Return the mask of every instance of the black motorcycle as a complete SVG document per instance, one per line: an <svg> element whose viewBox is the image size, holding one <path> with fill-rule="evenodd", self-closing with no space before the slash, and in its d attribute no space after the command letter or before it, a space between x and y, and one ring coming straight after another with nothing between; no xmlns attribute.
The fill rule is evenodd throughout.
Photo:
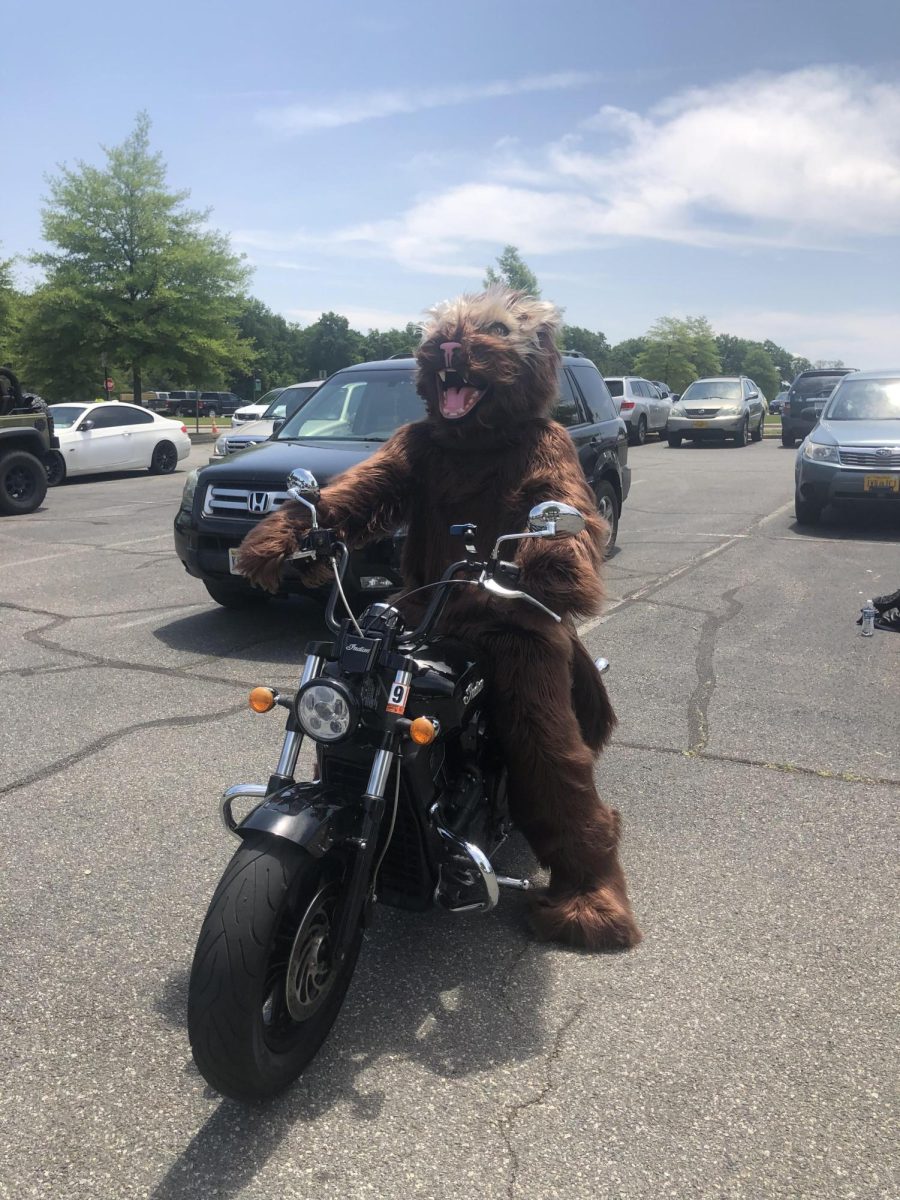
<svg viewBox="0 0 900 1200"><path fill-rule="evenodd" d="M476 650L435 630L451 592L460 587L477 587L507 599L519 599L560 620L536 599L514 588L519 569L501 557L504 546L522 539L573 536L585 527L576 509L557 502L540 503L530 512L527 532L500 537L487 561L475 561L474 526L454 526L470 557L453 564L438 582L425 587L433 593L418 628L407 630L400 609L388 603L373 603L356 621L341 584L349 555L345 546L316 520L317 483L308 471L294 471L288 481L288 493L310 509L312 526L298 558L329 558L335 577L325 616L335 641L311 643L296 694L285 697L264 686L250 692L250 706L258 712L287 708L287 728L278 764L267 783L229 787L220 805L224 824L241 842L219 884L201 929L189 980L188 1027L194 1060L206 1080L222 1094L244 1101L268 1097L291 1083L313 1058L329 1032L346 994L376 901L420 912L436 904L455 912L488 911L497 904L500 888L528 889L529 881L497 875L490 859L510 832L505 767L492 731L488 702L489 684ZM304 734L317 742L317 779L296 783L294 774ZM239 821L232 806L249 799L255 806ZM339 622L335 609L340 601L348 615Z"/></svg>

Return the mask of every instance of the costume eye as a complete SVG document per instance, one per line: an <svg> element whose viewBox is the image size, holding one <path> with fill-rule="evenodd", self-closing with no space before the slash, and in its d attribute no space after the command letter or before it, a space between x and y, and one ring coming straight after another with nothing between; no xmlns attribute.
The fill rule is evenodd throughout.
<svg viewBox="0 0 900 1200"><path fill-rule="evenodd" d="M506 336L509 334L509 330L507 326L501 322L495 322L488 326L486 332L499 336Z"/></svg>

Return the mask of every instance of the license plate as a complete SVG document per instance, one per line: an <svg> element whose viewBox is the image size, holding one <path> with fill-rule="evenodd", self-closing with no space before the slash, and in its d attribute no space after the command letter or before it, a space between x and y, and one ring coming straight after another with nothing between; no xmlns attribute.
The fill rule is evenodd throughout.
<svg viewBox="0 0 900 1200"><path fill-rule="evenodd" d="M692 422L692 427L697 428L706 428L710 422L703 420L696 420Z"/></svg>
<svg viewBox="0 0 900 1200"><path fill-rule="evenodd" d="M229 570L231 574L237 575L241 574L236 564L236 559L239 548L228 548L228 556Z"/></svg>
<svg viewBox="0 0 900 1200"><path fill-rule="evenodd" d="M885 492L900 493L900 476L888 475L864 475L864 492Z"/></svg>

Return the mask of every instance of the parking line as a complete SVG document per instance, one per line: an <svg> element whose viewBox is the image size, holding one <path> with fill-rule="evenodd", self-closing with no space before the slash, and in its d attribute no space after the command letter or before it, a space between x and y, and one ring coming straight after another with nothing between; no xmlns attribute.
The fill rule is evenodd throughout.
<svg viewBox="0 0 900 1200"><path fill-rule="evenodd" d="M84 553L84 548L80 548L62 551L58 553L44 555L23 560L20 560L2 564L3 568L17 567L68 556L80 553Z"/></svg>

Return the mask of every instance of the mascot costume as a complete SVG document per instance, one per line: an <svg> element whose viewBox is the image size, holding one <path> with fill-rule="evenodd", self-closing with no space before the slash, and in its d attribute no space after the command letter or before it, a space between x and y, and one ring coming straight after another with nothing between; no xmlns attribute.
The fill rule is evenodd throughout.
<svg viewBox="0 0 900 1200"><path fill-rule="evenodd" d="M556 335L561 317L555 306L514 291L495 288L438 305L430 311L417 354L417 388L428 415L397 430L379 451L323 488L318 508L320 524L335 529L351 550L407 524L402 571L408 590L436 580L460 554L459 540L448 533L452 523L473 522L478 556L487 557L499 535L525 529L528 511L541 500L560 500L576 507L586 518L586 529L575 538L519 542L515 560L522 570L518 586L564 617L562 626L527 605L460 587L443 613L442 629L477 645L490 664L491 700L508 767L511 813L542 865L550 868L550 887L537 895L531 918L538 936L595 950L630 947L640 940L618 855L619 815L599 801L593 776L594 760L616 722L601 679L575 631L574 618L597 612L603 595L599 572L608 535L570 437L550 416L559 397ZM255 585L277 592L284 560L301 547L308 522L303 506L291 501L257 525L242 543L238 566ZM308 583L324 583L326 566L316 563L303 569Z"/></svg>

